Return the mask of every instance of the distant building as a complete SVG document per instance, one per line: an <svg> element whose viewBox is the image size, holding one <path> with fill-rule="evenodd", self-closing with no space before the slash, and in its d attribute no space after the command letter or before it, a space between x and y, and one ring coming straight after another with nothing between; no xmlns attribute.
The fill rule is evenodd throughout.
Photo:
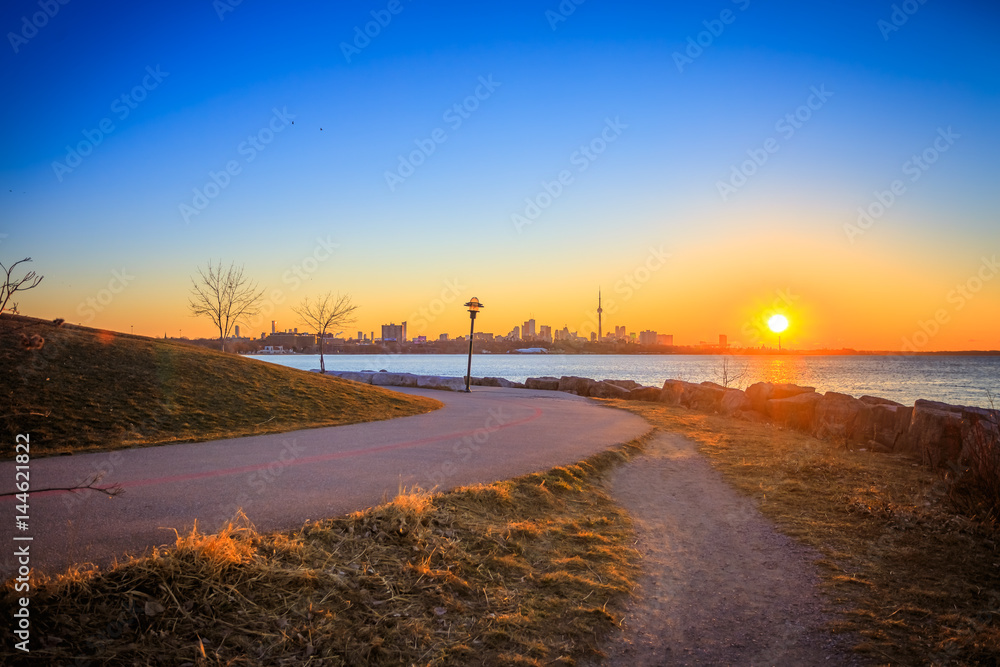
<svg viewBox="0 0 1000 667"><path fill-rule="evenodd" d="M728 342L727 335L723 334L719 334L719 347L725 350L728 346Z"/></svg>
<svg viewBox="0 0 1000 667"><path fill-rule="evenodd" d="M639 337L639 344L644 345L657 345L657 333L651 330L647 330L640 332Z"/></svg>
<svg viewBox="0 0 1000 667"><path fill-rule="evenodd" d="M624 326L615 326L615 338L620 341L624 341L627 340L626 327Z"/></svg>
<svg viewBox="0 0 1000 667"><path fill-rule="evenodd" d="M474 332L473 337L474 341L485 342L493 342L495 337L494 334L486 332Z"/></svg>
<svg viewBox="0 0 1000 667"><path fill-rule="evenodd" d="M536 322L533 318L524 322L521 332L521 340L534 340L536 337Z"/></svg>
<svg viewBox="0 0 1000 667"><path fill-rule="evenodd" d="M515 326L512 330L506 337L507 340L513 341L517 341L521 340L521 331L519 326Z"/></svg>
<svg viewBox="0 0 1000 667"><path fill-rule="evenodd" d="M357 334L357 341L359 342L363 342L364 340L364 335L362 331L358 331Z"/></svg>
<svg viewBox="0 0 1000 667"><path fill-rule="evenodd" d="M596 331L592 332L590 338L591 342L597 342L598 338L597 337L597 332Z"/></svg>
<svg viewBox="0 0 1000 667"><path fill-rule="evenodd" d="M443 333L439 335L439 341L447 341L449 340L449 336L447 333Z"/></svg>
<svg viewBox="0 0 1000 667"><path fill-rule="evenodd" d="M539 340L550 343L553 342L552 331L551 326L547 325L541 325L539 328Z"/></svg>
<svg viewBox="0 0 1000 667"><path fill-rule="evenodd" d="M298 334L290 332L284 333L274 333L269 335L264 339L268 346L290 350L300 351L312 348L316 346L319 338L314 334Z"/></svg>
<svg viewBox="0 0 1000 667"><path fill-rule="evenodd" d="M424 344L427 342L427 338L425 335L421 335L414 338L413 338L412 342L416 344Z"/></svg>
<svg viewBox="0 0 1000 667"><path fill-rule="evenodd" d="M407 340L406 335L406 321L399 325L392 323L388 325L382 325L381 329L383 342L404 342Z"/></svg>
<svg viewBox="0 0 1000 667"><path fill-rule="evenodd" d="M276 328L276 321L272 319L271 324L271 333L273 334L277 333Z"/></svg>
<svg viewBox="0 0 1000 667"><path fill-rule="evenodd" d="M240 334L240 326L236 324L234 328L235 338L239 339L241 337Z"/></svg>
<svg viewBox="0 0 1000 667"><path fill-rule="evenodd" d="M673 346L673 335L667 334L657 334L657 344L665 346Z"/></svg>

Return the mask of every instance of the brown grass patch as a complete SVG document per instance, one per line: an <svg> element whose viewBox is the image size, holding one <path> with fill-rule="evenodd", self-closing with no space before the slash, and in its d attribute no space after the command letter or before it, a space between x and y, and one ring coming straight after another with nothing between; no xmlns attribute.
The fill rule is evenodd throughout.
<svg viewBox="0 0 1000 667"><path fill-rule="evenodd" d="M72 452L225 438L379 420L428 412L442 406L438 401L403 394L180 343L63 325L57 329L48 325L31 326L47 339L41 350L26 350L17 343L20 328L30 319L0 316L0 374L5 380L0 391L0 436L12 441L17 433L31 432L33 456Z"/></svg>
<svg viewBox="0 0 1000 667"><path fill-rule="evenodd" d="M642 439L575 465L494 484L469 487L445 494L405 493L382 506L342 518L310 523L293 533L260 534L241 517L217 535L182 534L173 548L101 571L78 569L35 583L31 603L33 642L30 663L69 664L78 656L95 664L288 665L466 665L470 664L559 665L598 655L602 639L620 622L620 607L633 587L636 571L630 520L602 490L601 473L640 449ZM6 664L28 664L28 658L5 646L0 658ZM9 581L0 614L10 618L15 596Z"/></svg>
<svg viewBox="0 0 1000 667"><path fill-rule="evenodd" d="M1000 647L1000 537L988 523L976 522L955 513L945 494L945 486L940 475L903 457L852 449L780 428L654 404L614 402L642 416L661 428L687 435L735 487L755 499L762 512L775 521L782 530L816 549L825 556L820 562L827 592L845 612L835 630L855 632L864 639L857 648L881 664L997 664Z"/></svg>

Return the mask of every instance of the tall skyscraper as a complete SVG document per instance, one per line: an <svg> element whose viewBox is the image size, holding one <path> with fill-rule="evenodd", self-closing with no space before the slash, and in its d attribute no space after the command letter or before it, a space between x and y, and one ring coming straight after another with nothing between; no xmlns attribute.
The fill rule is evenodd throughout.
<svg viewBox="0 0 1000 667"><path fill-rule="evenodd" d="M603 309L601 303L601 291L599 287L599 300L597 312L598 316L597 342L601 342L603 337L602 332L602 317Z"/></svg>

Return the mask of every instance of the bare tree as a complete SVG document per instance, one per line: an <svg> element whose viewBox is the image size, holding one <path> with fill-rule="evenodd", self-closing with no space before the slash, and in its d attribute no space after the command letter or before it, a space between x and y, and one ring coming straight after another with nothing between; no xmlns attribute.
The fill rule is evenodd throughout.
<svg viewBox="0 0 1000 667"><path fill-rule="evenodd" d="M221 259L217 266L209 262L206 269L198 268L198 277L192 277L192 295L189 301L190 308L194 316L208 315L219 332L221 348L225 352L225 340L230 334L235 324L243 318L255 316L259 313L259 304L265 289L259 289L255 283L245 276L243 266L237 266L233 262L224 272Z"/></svg>
<svg viewBox="0 0 1000 667"><path fill-rule="evenodd" d="M20 278L12 278L12 274L16 266L20 264L32 261L30 257L28 257L13 263L8 269L0 262L0 269L5 273L3 285L0 288L0 315L7 309L7 305L12 296L19 291L25 291L37 287L44 277L37 275L35 271L30 271ZM12 303L10 309L11 313L18 314L17 303Z"/></svg>
<svg viewBox="0 0 1000 667"><path fill-rule="evenodd" d="M722 386L726 388L732 387L742 389L747 384L747 380L750 375L748 360L740 369L735 363L729 363L733 355L727 354L722 357L721 363L716 372L716 376Z"/></svg>
<svg viewBox="0 0 1000 667"><path fill-rule="evenodd" d="M318 297L313 301L307 298L299 306L292 309L307 325L316 329L319 335L320 361L321 372L325 373L324 352L323 344L326 332L330 328L353 323L355 319L352 314L358 306L352 305L350 295L334 295L331 291Z"/></svg>

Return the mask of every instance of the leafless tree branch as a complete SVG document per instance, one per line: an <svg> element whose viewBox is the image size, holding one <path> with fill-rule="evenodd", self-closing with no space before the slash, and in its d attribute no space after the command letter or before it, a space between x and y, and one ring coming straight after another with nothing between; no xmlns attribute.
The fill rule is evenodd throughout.
<svg viewBox="0 0 1000 667"><path fill-rule="evenodd" d="M244 275L244 268L233 263L224 271L221 260L215 265L210 261L205 269L199 267L197 277L192 277L192 287L189 306L194 316L208 316L219 332L221 348L225 350L225 340L230 334L236 323L245 318L257 315L260 309L259 304L264 292L263 288L258 289L257 284Z"/></svg>
<svg viewBox="0 0 1000 667"><path fill-rule="evenodd" d="M20 264L32 261L29 256L12 264L9 268L0 263L0 269L4 274L4 281L2 286L0 286L0 315L7 309L7 304L16 292L21 291L26 291L38 286L44 276L37 275L35 271L28 271L22 278L12 278L12 274L15 268ZM11 313L18 314L17 303L12 303L10 309Z"/></svg>
<svg viewBox="0 0 1000 667"><path fill-rule="evenodd" d="M352 304L350 296L328 292L311 301L308 297L298 306L292 309L301 319L308 326L316 329L319 335L320 347L320 360L321 372L325 372L324 351L324 339L328 329L338 326L351 324L356 321L353 313L359 307Z"/></svg>
<svg viewBox="0 0 1000 667"><path fill-rule="evenodd" d="M69 491L73 492L83 490L89 490L105 494L109 497L114 497L124 493L124 489L120 484L116 484L108 486L97 486L98 482L104 477L105 472L101 471L91 475L78 485L70 487L55 487L51 488L31 489L31 493L38 493L44 491ZM0 497L13 496L20 494L16 491L14 492L4 493L0 494Z"/></svg>

